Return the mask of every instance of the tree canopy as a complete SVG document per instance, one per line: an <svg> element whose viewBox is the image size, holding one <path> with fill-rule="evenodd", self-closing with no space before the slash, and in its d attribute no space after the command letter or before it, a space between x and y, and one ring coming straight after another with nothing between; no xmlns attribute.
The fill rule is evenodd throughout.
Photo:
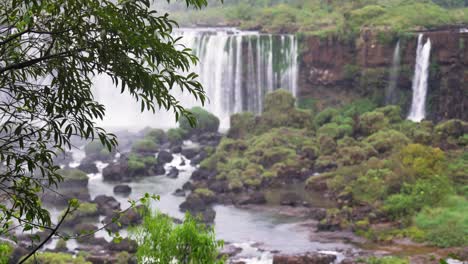
<svg viewBox="0 0 468 264"><path fill-rule="evenodd" d="M39 196L42 191L56 185L63 179L53 161L56 153L72 148L71 137L76 136L86 139L99 139L109 150L117 144L116 137L97 125L96 121L105 116L105 107L95 100L92 93L93 79L96 75L108 75L116 86L116 92L129 92L133 98L141 103L141 110L154 111L159 108L172 110L177 118L185 117L193 124L194 118L171 93L171 89L183 89L204 104L205 94L196 74L190 71L190 65L197 62L196 58L171 35L173 27L178 25L166 14L162 14L152 8L150 0L5 0L0 2L0 197L0 234L4 234L13 228L12 219L26 230L36 226L51 226L51 220L48 211L43 208ZM185 0L185 5L200 8L207 4L206 0Z"/></svg>

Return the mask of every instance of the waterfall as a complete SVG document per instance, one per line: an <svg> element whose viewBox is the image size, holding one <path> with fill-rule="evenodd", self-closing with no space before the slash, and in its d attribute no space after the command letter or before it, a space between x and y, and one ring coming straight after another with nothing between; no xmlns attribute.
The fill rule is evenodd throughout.
<svg viewBox="0 0 468 264"><path fill-rule="evenodd" d="M210 101L203 107L220 118L222 128L228 128L230 115L237 112L248 111L258 113L262 111L264 97L266 93L281 88L288 90L296 96L297 90L297 41L294 35L274 35L248 31L241 31L234 28L183 28L174 30L174 37L182 37L180 43L191 49L199 59L199 63L193 66L191 70L199 74L199 79ZM173 114L160 111L154 115L150 113L141 114L138 107L128 95L122 95L118 98L110 80L100 77L95 80L95 95L98 101L106 105L106 119L103 126L113 127L117 126L134 127L152 126L157 127L174 127ZM190 107L200 105L189 95L173 91L173 95L179 100L184 107Z"/></svg>
<svg viewBox="0 0 468 264"><path fill-rule="evenodd" d="M421 33L418 38L417 52L416 57L415 70L412 87L413 93L411 108L409 114L408 119L415 122L419 122L425 118L426 113L425 109L427 90L429 71L430 59L431 43L429 38L426 42L427 43L423 44L423 36Z"/></svg>
<svg viewBox="0 0 468 264"><path fill-rule="evenodd" d="M398 41L395 47L393 55L392 66L390 72L389 80L389 84L387 87L385 97L385 102L387 105L396 103L395 92L395 90L397 86L400 69L400 60L401 62L400 53L400 41Z"/></svg>

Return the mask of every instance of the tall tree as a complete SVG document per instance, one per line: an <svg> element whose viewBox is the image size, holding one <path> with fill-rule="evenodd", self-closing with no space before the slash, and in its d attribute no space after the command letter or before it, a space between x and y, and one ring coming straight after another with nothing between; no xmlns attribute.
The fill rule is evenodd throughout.
<svg viewBox="0 0 468 264"><path fill-rule="evenodd" d="M107 132L95 123L105 115L105 107L93 99L92 78L97 75L108 75L116 85L116 93L127 91L140 103L142 110L154 111L159 108L171 109L177 118L185 117L193 124L194 118L171 94L171 89L182 89L204 103L205 95L195 73L189 72L190 65L198 60L170 35L176 23L166 14L161 14L150 7L151 0L1 0L0 5L0 200L0 234L4 234L12 228L12 219L26 230L36 226L52 226L49 212L40 204L39 193L63 180L52 160L58 152L71 148L71 136L78 136L84 139L99 139L109 150L117 144L115 136ZM185 0L186 5L200 8L206 4L206 0Z"/></svg>

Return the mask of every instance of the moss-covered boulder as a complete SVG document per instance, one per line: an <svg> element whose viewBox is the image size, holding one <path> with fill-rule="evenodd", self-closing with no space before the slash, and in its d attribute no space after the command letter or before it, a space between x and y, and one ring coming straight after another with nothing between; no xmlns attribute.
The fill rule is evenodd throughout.
<svg viewBox="0 0 468 264"><path fill-rule="evenodd" d="M145 155L152 154L156 153L159 149L159 147L157 143L151 139L147 138L143 138L145 139L141 139L134 142L131 149L132 151L133 152Z"/></svg>
<svg viewBox="0 0 468 264"><path fill-rule="evenodd" d="M75 256L71 254L64 253L42 252L37 254L35 254L37 255L33 258L28 259L25 263L26 264L31 264L35 263L42 264L93 264L90 262L86 261L84 257L80 256Z"/></svg>
<svg viewBox="0 0 468 264"><path fill-rule="evenodd" d="M256 125L258 120L254 114L250 112L245 112L241 113L235 114L230 117L230 128L228 132L228 136L232 138L244 138L246 137L254 131L255 131Z"/></svg>
<svg viewBox="0 0 468 264"><path fill-rule="evenodd" d="M339 115L339 113L338 109L334 108L327 108L317 114L314 119L314 124L316 127L320 127L327 123L331 122L333 118Z"/></svg>
<svg viewBox="0 0 468 264"><path fill-rule="evenodd" d="M110 159L114 156L113 155L100 141L92 141L87 144L84 148L85 153L87 158L89 159L96 160L100 160L105 161Z"/></svg>
<svg viewBox="0 0 468 264"><path fill-rule="evenodd" d="M187 131L181 128L172 128L167 131L167 135L168 141L172 144L181 144L188 134Z"/></svg>
<svg viewBox="0 0 468 264"><path fill-rule="evenodd" d="M89 178L88 177L86 173L78 169L62 169L58 171L58 174L62 176L63 180L60 184L61 189L62 188L87 188Z"/></svg>
<svg viewBox="0 0 468 264"><path fill-rule="evenodd" d="M157 144L159 145L163 144L168 141L165 131L161 129L151 129L144 135L145 139L149 139L153 141Z"/></svg>
<svg viewBox="0 0 468 264"><path fill-rule="evenodd" d="M337 143L336 142L333 137L325 135L321 135L318 140L319 140L320 151L320 155L330 155L336 152Z"/></svg>
<svg viewBox="0 0 468 264"><path fill-rule="evenodd" d="M219 118L204 109L200 107L194 107L188 110L192 113L196 120L196 124L195 127L192 127L189 122L187 118L181 118L179 122L179 127L185 131L189 134L197 134L213 132L217 132L219 128L220 122Z"/></svg>

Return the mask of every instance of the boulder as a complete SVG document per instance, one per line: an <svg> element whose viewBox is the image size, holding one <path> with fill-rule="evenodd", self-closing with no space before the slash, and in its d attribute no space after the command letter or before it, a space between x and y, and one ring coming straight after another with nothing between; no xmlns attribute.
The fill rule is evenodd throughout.
<svg viewBox="0 0 468 264"><path fill-rule="evenodd" d="M200 168L192 173L191 178L192 180L197 181L201 181L211 179L215 177L216 175L216 171L205 169Z"/></svg>
<svg viewBox="0 0 468 264"><path fill-rule="evenodd" d="M128 168L128 164L125 162L119 162L115 163L112 163L108 165L108 166L104 168L102 173L103 175L103 180L106 181L121 182L130 181L132 177L130 175Z"/></svg>
<svg viewBox="0 0 468 264"><path fill-rule="evenodd" d="M183 147L181 151L181 154L188 159L191 159L198 155L201 151L201 148L199 147L189 146L191 147Z"/></svg>
<svg viewBox="0 0 468 264"><path fill-rule="evenodd" d="M186 193L185 194L185 190L181 189L176 189L173 194L174 196L181 197L185 197Z"/></svg>
<svg viewBox="0 0 468 264"><path fill-rule="evenodd" d="M78 169L89 174L92 173L97 173L99 172L97 167L95 163L93 162L86 162L84 159L77 168Z"/></svg>
<svg viewBox="0 0 468 264"><path fill-rule="evenodd" d="M182 149L182 147L179 143L178 145L172 146L170 149L172 153L181 153Z"/></svg>
<svg viewBox="0 0 468 264"><path fill-rule="evenodd" d="M256 204L264 204L267 202L265 197L264 193L260 192L255 192L255 193L243 195L238 198L238 203L239 205Z"/></svg>
<svg viewBox="0 0 468 264"><path fill-rule="evenodd" d="M178 177L179 173L179 170L175 167L171 167L167 175L167 177L174 179Z"/></svg>
<svg viewBox="0 0 468 264"><path fill-rule="evenodd" d="M115 194L119 194L121 195L128 196L131 192L132 190L130 186L126 185L116 185L113 190Z"/></svg>
<svg viewBox="0 0 468 264"><path fill-rule="evenodd" d="M162 150L158 153L157 158L158 164L162 165L170 162L173 160L173 156L170 152L163 150Z"/></svg>
<svg viewBox="0 0 468 264"><path fill-rule="evenodd" d="M97 208L100 215L103 215L108 216L114 214L114 212L119 211L120 211L120 204L114 197L110 196L102 195L100 195L95 198L93 202L97 204Z"/></svg>
<svg viewBox="0 0 468 264"><path fill-rule="evenodd" d="M107 248L111 251L121 252L124 251L131 253L136 253L137 247L138 247L137 243L133 240L127 239L129 238L124 238L123 240L118 243L113 243L115 242L108 243Z"/></svg>
<svg viewBox="0 0 468 264"><path fill-rule="evenodd" d="M329 264L334 263L336 259L335 255L322 254L318 253L313 253L315 254L296 255L292 256L286 255L277 255L273 257L273 264Z"/></svg>
<svg viewBox="0 0 468 264"><path fill-rule="evenodd" d="M292 206L297 206L302 204L302 197L299 195L293 192L289 192L282 195L281 195L280 199L280 203L281 205Z"/></svg>

